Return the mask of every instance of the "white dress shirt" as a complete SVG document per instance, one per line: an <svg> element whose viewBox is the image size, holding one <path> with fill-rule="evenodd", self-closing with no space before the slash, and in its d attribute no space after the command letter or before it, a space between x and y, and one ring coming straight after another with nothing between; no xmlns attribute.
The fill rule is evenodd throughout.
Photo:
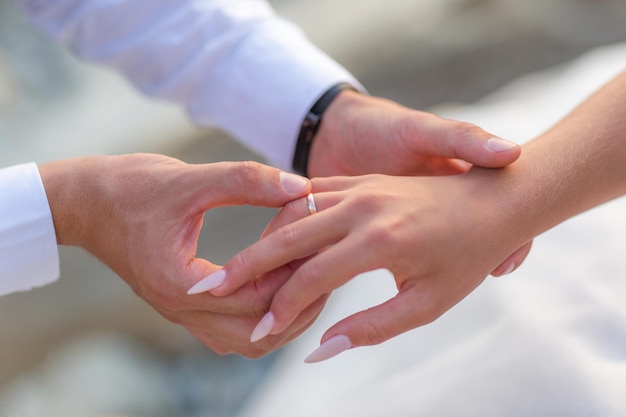
<svg viewBox="0 0 626 417"><path fill-rule="evenodd" d="M333 84L345 81L359 85L352 75L310 43L298 27L276 15L265 0L14 0L36 26L49 35L65 43L82 58L116 68L145 94L178 103L185 107L194 123L201 126L219 126L265 157L271 164L289 170L301 122L313 103ZM56 280L59 274L55 235L45 193L35 165L4 168L0 174L0 294L29 289Z"/></svg>

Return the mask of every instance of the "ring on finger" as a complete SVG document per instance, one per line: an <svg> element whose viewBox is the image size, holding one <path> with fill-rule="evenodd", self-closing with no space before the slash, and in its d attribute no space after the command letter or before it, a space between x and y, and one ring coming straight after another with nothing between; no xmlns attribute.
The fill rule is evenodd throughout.
<svg viewBox="0 0 626 417"><path fill-rule="evenodd" d="M311 193L309 193L307 197L307 203L310 216L311 215L315 214L317 211L316 205L313 194Z"/></svg>

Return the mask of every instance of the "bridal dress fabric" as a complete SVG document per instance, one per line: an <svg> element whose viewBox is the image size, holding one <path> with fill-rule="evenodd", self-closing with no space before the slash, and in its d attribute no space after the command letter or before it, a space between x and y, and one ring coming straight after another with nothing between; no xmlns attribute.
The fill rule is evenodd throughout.
<svg viewBox="0 0 626 417"><path fill-rule="evenodd" d="M323 363L306 365L302 360L317 346L325 329L348 314L378 303L395 294L393 283L388 271L374 271L358 277L334 294L319 321L302 337L284 349L272 370L243 408L238 417L400 417L427 416L484 417L625 416L626 409L626 198L621 198L573 218L538 237L526 262L511 275L497 279L490 277L474 292L434 323L414 330L378 346L353 349ZM521 143L530 139L558 120L597 88L626 68L626 44L618 44L595 50L565 65L526 76L506 86L478 103L462 107L436 109L439 114L473 122L498 135Z"/></svg>

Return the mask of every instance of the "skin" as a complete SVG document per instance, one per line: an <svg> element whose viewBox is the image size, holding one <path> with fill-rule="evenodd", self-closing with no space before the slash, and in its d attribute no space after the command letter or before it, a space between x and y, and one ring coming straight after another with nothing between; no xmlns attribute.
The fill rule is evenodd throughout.
<svg viewBox="0 0 626 417"><path fill-rule="evenodd" d="M508 141L497 141L497 150L492 149L487 145L490 139L499 138L475 125L464 122L443 119L433 114L414 110L385 99L344 90L331 104L325 113L319 130L312 145L309 163L310 177L333 176L350 176L374 173L393 175L446 175L464 173L472 164L484 167L502 167L514 162L520 155L521 147Z"/></svg>
<svg viewBox="0 0 626 417"><path fill-rule="evenodd" d="M219 353L236 353L249 357L258 357L274 350L295 337L310 325L323 307L327 294L322 294L278 334L257 343L250 343L249 336L256 324L268 310L275 293L294 273L301 262L292 262L271 272L259 281L252 280L226 297L203 294L187 296L187 289L221 268L205 260L196 258L197 241L204 213L215 207L244 204L279 207L306 195L311 190L309 182L295 192L288 192L281 186L279 170L254 163L228 163L189 165L174 159L156 155L126 155L114 157L99 156L52 162L39 167L51 208L59 244L80 246L97 257L128 283L133 290L165 318L186 328L211 349ZM365 171L404 175L424 174L433 175L457 174L467 170L472 163L493 167L508 165L520 156L520 146L499 140L495 151L486 144L494 136L473 125L441 119L427 113L417 112L388 101L351 92L343 92L333 103L326 113L311 154L310 168L313 175L355 175ZM525 255L522 250L513 256Z"/></svg>
<svg viewBox="0 0 626 417"><path fill-rule="evenodd" d="M82 247L107 265L128 283L133 290L167 319L186 328L213 350L220 353L237 352L249 357L258 357L288 341L310 324L323 304L311 309L292 328L273 340L258 346L251 345L246 334L250 332L262 312L266 310L273 294L291 273L287 269L279 270L263 283L252 283L229 297L219 300L207 294L194 298L186 296L185 292L192 283L218 269L217 265L196 257L197 241L205 212L215 207L246 204L271 207L278 207L307 193L311 184L304 178L287 175L301 180L300 188L289 192L284 189L280 170L252 162L191 165L160 155L136 154L119 156L96 156L52 162L38 166L51 208L58 244Z"/></svg>
<svg viewBox="0 0 626 417"><path fill-rule="evenodd" d="M387 268L394 274L398 292L395 297L380 305L346 318L333 326L322 336L321 360L348 348L381 343L406 331L432 322L473 291L507 255L535 237L569 218L626 193L626 84L626 72L605 86L552 128L523 147L523 154L517 162L503 169L493 170L476 167L461 175L444 177L394 177L375 175L349 178L345 177L314 180L313 185L318 213L309 215L305 200L294 201L279 213L261 240L237 255L225 265L226 278L223 284L211 292L215 295L226 295L250 280L293 260L308 257L276 294L262 323L262 334L280 334L304 308L321 295L329 293L359 273L379 268Z"/></svg>
<svg viewBox="0 0 626 417"><path fill-rule="evenodd" d="M408 108L386 99L369 96L345 89L331 104L325 113L319 130L312 145L309 163L309 174L313 177L336 176L350 176L375 173L399 176L429 176L452 175L464 173L474 165L489 168L503 167L517 160L521 153L521 147L511 142L503 140L473 124L460 121L443 119L433 114ZM523 262L531 248L532 242L528 242L517 249L490 273L494 276L500 276L511 272Z"/></svg>

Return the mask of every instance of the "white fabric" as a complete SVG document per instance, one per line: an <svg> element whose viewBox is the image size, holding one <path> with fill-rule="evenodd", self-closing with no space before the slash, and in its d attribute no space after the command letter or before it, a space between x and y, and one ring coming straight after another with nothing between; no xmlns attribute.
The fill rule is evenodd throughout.
<svg viewBox="0 0 626 417"><path fill-rule="evenodd" d="M54 228L48 203L36 165L32 163L8 168L0 169L0 295L26 290L44 285L56 279L59 273L59 261Z"/></svg>
<svg viewBox="0 0 626 417"><path fill-rule="evenodd" d="M66 43L80 56L118 69L144 93L182 104L197 125L216 125L228 131L253 149L266 156L269 162L284 169L290 169L296 137L305 114L319 96L333 84L343 81L359 84L348 72L310 43L297 27L277 16L265 0L257 0L14 0L44 32Z"/></svg>
<svg viewBox="0 0 626 417"><path fill-rule="evenodd" d="M265 0L15 0L33 23L46 33L66 43L80 56L118 69L145 94L182 104L197 125L216 125L228 131L247 145L266 157L269 162L284 169L289 169L299 129L305 114L319 96L333 84L346 81L362 88L348 72L310 43L297 27L277 16ZM22 236L23 223L13 224L13 217L3 216L0 237L3 252L0 256L0 294L40 285L58 276L58 262L49 259L49 244L54 238L54 230L45 227L35 235L33 229L44 220L35 217L28 226L29 234ZM39 176L29 175L21 179L22 188L0 182L0 188L4 189L2 205L30 210L29 203L46 201ZM46 253L34 253L37 248L46 248ZM32 245L24 245L24 241L32 241ZM13 175L6 181L16 181Z"/></svg>
<svg viewBox="0 0 626 417"><path fill-rule="evenodd" d="M468 417L502 416L515 417L594 416L621 417L626 415L626 259L626 198L621 198L572 219L539 237L525 263L510 276L488 279L476 291L434 323L403 335L378 346L350 350L324 363L308 365L302 361L318 344L324 330L346 315L378 303L396 293L387 271L375 271L358 278L337 292L318 322L304 335L286 348L270 374L243 408L238 417L381 417L441 416ZM564 67L528 76L510 85L478 104L440 112L445 116L474 122L503 137L526 141L555 122L596 88L626 68L626 43L595 51Z"/></svg>

